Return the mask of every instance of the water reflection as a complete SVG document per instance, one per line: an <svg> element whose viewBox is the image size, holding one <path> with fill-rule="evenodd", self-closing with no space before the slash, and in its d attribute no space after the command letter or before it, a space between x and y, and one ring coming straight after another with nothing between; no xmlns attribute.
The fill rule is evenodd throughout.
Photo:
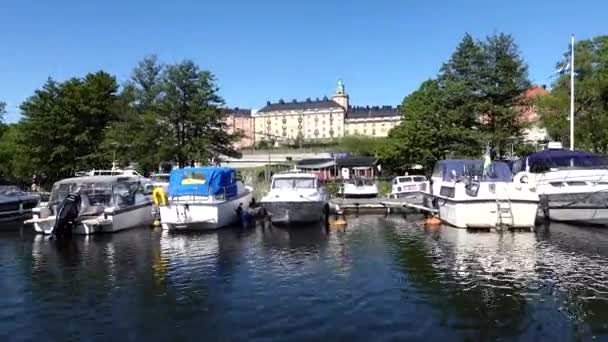
<svg viewBox="0 0 608 342"><path fill-rule="evenodd" d="M397 246L396 257L404 275L418 291L429 297L429 301L440 311L446 322L470 338L494 338L513 336L564 338L563 334L555 333L555 325L567 326L574 321L574 336L581 336L606 333L608 319L605 302L608 298L605 270L606 259L588 255L588 249L578 250L590 244L606 252L601 246L605 243L606 231L577 231L578 227L571 227L553 224L549 229L541 228L535 233L477 233L445 226L438 229L426 229L420 225L417 230L395 226L392 230L387 230L388 238ZM569 252L564 253L558 249L564 244ZM478 335L468 335L473 331Z"/></svg>
<svg viewBox="0 0 608 342"><path fill-rule="evenodd" d="M498 339L563 340L608 336L608 231L552 224L532 232L500 233L474 233L449 227L427 228L411 220L396 216L361 216L349 218L347 229L313 226L290 229L259 226L254 229L232 228L202 233L174 233L144 228L117 234L74 238L66 241L53 241L26 231L0 234L0 288L6 296L0 297L0 339L9 340L16 335L25 340L105 340L118 337L130 340L219 340L283 339L372 340L382 339L475 340Z"/></svg>

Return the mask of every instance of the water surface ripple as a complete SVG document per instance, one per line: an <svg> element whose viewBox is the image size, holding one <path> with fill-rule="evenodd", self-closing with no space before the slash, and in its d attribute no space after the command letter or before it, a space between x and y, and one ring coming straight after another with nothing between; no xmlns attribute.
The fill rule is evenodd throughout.
<svg viewBox="0 0 608 342"><path fill-rule="evenodd" d="M557 224L539 227L535 232L477 233L448 227L426 228L413 219L396 216L364 216L348 218L348 228L327 230L321 227L228 229L207 233L175 234L144 228L112 235L76 237L69 241L58 243L33 234L29 228L0 234L0 341L136 340L249 340L253 341L346 340L350 341L393 340L575 340L608 339L608 229L579 227Z"/></svg>

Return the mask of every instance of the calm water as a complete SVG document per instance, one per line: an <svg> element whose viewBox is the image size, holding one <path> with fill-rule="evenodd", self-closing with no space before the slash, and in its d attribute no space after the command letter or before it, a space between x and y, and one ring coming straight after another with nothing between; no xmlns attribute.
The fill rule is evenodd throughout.
<svg viewBox="0 0 608 342"><path fill-rule="evenodd" d="M73 340L184 340L336 340L359 341L384 340L545 340L608 339L608 230L575 227L555 224L532 233L473 233L449 227L426 229L413 220L400 217L367 216L358 218L350 217L348 229L301 228L290 230L259 227L253 230L230 229L201 234L169 234L158 230L140 229L112 235L75 238L67 243L58 244L33 234L29 230L0 233L0 340L68 341Z"/></svg>

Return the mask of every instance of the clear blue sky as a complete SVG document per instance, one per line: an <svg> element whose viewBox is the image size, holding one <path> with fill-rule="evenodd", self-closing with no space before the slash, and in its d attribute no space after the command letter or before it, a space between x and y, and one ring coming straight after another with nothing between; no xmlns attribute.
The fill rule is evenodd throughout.
<svg viewBox="0 0 608 342"><path fill-rule="evenodd" d="M137 61L149 54L156 54L167 63L191 59L218 77L221 94L230 106L260 108L269 100L315 97L332 94L337 79L343 79L353 104L366 105L397 104L424 80L435 75L440 66L449 56L466 31L479 38L500 30L513 34L530 68L530 77L533 82L544 83L568 45L571 32L578 40L607 33L608 0L567 1L415 0L256 0L231 1L195 0L158 1L150 0L105 0L101 1L65 0L1 0L0 7L0 99L9 103L8 121L18 120L20 103L42 85L49 76L61 80L102 69L116 75L121 82L127 79Z"/></svg>

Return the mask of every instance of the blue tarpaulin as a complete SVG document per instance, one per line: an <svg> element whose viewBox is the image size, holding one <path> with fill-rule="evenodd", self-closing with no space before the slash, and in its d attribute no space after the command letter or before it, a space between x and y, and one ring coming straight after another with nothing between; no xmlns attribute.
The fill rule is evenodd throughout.
<svg viewBox="0 0 608 342"><path fill-rule="evenodd" d="M236 174L234 169L219 167L194 167L174 170L170 173L169 190L168 188L169 196L192 195L206 196L213 195L224 195L228 198L236 197L237 193Z"/></svg>
<svg viewBox="0 0 608 342"><path fill-rule="evenodd" d="M548 171L551 168L559 168L576 167L580 168L591 167L604 167L608 166L608 159L606 156L583 151L560 149L547 149L542 151L529 154L526 158L521 159L515 162L513 168L514 173L525 170L527 165L533 173Z"/></svg>

